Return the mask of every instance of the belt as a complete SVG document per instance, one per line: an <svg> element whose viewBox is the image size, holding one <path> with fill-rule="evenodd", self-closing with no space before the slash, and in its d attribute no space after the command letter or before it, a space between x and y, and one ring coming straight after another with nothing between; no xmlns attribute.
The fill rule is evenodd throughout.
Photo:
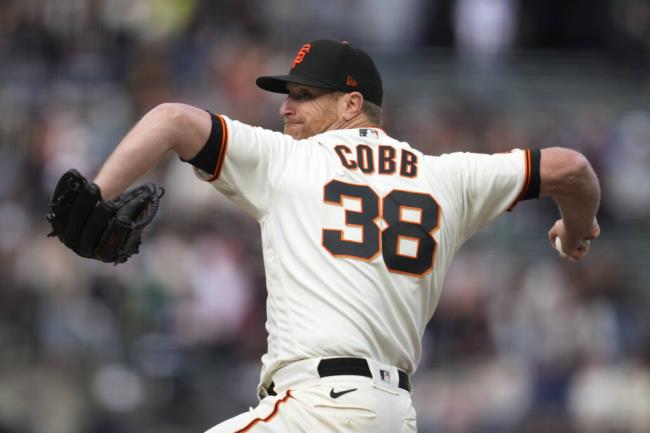
<svg viewBox="0 0 650 433"><path fill-rule="evenodd" d="M321 378L330 376L349 375L368 377L372 378L372 374L370 369L366 360L361 358L328 358L320 361L317 369L318 373ZM398 387L410 392L411 386L409 376L405 371L398 370ZM274 382L272 382L267 389L267 394L273 396L278 394L274 390Z"/></svg>

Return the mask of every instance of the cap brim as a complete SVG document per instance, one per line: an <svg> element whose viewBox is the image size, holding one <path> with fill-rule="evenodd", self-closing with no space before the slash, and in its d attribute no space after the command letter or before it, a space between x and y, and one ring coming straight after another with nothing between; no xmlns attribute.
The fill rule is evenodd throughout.
<svg viewBox="0 0 650 433"><path fill-rule="evenodd" d="M294 75L280 75L278 76L264 76L257 78L256 82L257 86L264 90L276 93L288 93L286 85L288 83L292 83L312 86L320 88L331 89L336 89L336 86L319 81L312 78Z"/></svg>

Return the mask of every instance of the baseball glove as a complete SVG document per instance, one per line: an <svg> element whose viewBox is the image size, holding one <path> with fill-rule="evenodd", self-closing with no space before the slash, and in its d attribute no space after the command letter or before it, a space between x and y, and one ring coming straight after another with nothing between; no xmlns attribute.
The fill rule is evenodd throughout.
<svg viewBox="0 0 650 433"><path fill-rule="evenodd" d="M71 169L64 174L57 183L50 206L50 211L46 217L53 229L47 236L56 236L68 247L80 256L116 264L126 262L130 256L138 253L142 232L155 216L164 190L151 183L147 183L129 190L111 200L103 200L98 186L86 180L77 170Z"/></svg>

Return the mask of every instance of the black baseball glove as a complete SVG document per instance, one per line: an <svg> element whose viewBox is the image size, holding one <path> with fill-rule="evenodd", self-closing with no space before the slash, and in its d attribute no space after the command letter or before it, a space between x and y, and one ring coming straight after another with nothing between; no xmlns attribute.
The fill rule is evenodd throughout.
<svg viewBox="0 0 650 433"><path fill-rule="evenodd" d="M151 183L147 183L129 190L111 200L103 200L98 186L86 180L77 170L71 169L60 178L55 189L47 218L52 227L52 232L47 236L56 236L68 247L80 256L116 264L126 262L131 255L138 253L143 229L152 221L158 209L164 190Z"/></svg>

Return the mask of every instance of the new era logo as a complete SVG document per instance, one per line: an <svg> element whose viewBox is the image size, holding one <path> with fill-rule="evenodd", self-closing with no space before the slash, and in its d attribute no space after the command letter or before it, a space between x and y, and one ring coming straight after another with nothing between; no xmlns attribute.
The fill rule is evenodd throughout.
<svg viewBox="0 0 650 433"><path fill-rule="evenodd" d="M350 75L348 75L346 81L346 85L352 87L356 87L358 86L358 82Z"/></svg>

